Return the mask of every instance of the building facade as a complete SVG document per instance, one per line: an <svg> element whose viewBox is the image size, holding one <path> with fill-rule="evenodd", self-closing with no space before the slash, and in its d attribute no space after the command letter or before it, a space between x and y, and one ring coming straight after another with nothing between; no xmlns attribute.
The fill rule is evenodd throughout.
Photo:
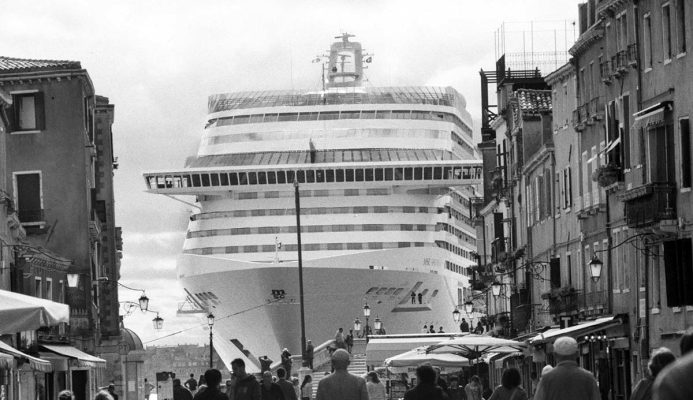
<svg viewBox="0 0 693 400"><path fill-rule="evenodd" d="M161 372L171 372L184 383L189 378L190 374L194 375L195 379L199 379L209 367L209 345L200 346L196 345L178 345L176 346L150 346L145 350L144 369L148 373L143 377L152 382L156 380L155 374ZM230 378L230 373L215 350L213 353L213 367L221 371L223 380Z"/></svg>

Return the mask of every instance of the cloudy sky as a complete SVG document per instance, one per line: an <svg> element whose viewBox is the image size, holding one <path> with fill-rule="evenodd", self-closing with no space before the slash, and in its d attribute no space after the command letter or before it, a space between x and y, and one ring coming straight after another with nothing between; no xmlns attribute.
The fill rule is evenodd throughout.
<svg viewBox="0 0 693 400"><path fill-rule="evenodd" d="M184 300L184 292L176 281L175 260L183 245L189 207L164 197L144 193L143 171L182 167L186 157L194 154L205 119L207 96L212 93L270 89L317 89L320 85L320 66L310 61L328 48L334 36L346 31L353 34L374 57L367 74L370 86L452 85L466 97L469 110L478 125L480 111L478 70L493 68L499 29L505 21L505 52L564 50L575 37L572 22L577 19L577 0L417 0L320 0L263 1L229 0L190 1L92 0L49 1L15 1L3 6L0 27L0 55L24 58L78 60L88 70L98 94L107 96L115 106L114 143L120 166L115 175L117 224L123 227L124 249L120 281L129 286L146 289L151 308L159 311L165 320L162 332L152 330L152 314L133 313L124 322L150 344L204 343L207 336L196 317L176 317L177 303ZM121 300L137 301L139 293L121 289Z"/></svg>

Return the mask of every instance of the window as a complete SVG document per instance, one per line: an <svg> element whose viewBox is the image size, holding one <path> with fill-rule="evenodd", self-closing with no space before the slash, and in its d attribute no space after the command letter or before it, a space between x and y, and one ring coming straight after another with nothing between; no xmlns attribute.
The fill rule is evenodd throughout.
<svg viewBox="0 0 693 400"><path fill-rule="evenodd" d="M668 307L679 307L685 305L693 305L693 293L690 289L693 285L693 265L691 239L687 238L670 241L663 242L664 254L664 264L666 279L666 298Z"/></svg>
<svg viewBox="0 0 693 400"><path fill-rule="evenodd" d="M46 278L45 298L49 300L53 300L53 285L52 278Z"/></svg>
<svg viewBox="0 0 693 400"><path fill-rule="evenodd" d="M662 37L663 43L664 59L667 60L671 59L672 53L672 46L671 23L671 14L670 5L668 3L662 6Z"/></svg>
<svg viewBox="0 0 693 400"><path fill-rule="evenodd" d="M663 126L658 126L647 129L646 134L646 183L667 182L674 182L675 161L673 153L674 147L673 125L665 125Z"/></svg>
<svg viewBox="0 0 693 400"><path fill-rule="evenodd" d="M41 172L14 172L15 200L18 210L19 218L22 223L35 223L44 221L43 210Z"/></svg>
<svg viewBox="0 0 693 400"><path fill-rule="evenodd" d="M686 52L686 29L685 6L685 0L677 0L676 6L676 17L677 47L678 53L681 54Z"/></svg>
<svg viewBox="0 0 693 400"><path fill-rule="evenodd" d="M679 124L681 139L681 166L682 170L681 177L681 187L690 188L692 184L691 169L692 171L691 160L691 154L693 150L691 146L689 119L679 119Z"/></svg>
<svg viewBox="0 0 693 400"><path fill-rule="evenodd" d="M12 120L11 123L13 131L36 131L45 129L45 114L43 93L39 92L17 92L12 93L13 101L13 111L11 115Z"/></svg>
<svg viewBox="0 0 693 400"><path fill-rule="evenodd" d="M650 14L649 13L643 16L643 33L644 37L643 44L644 53L643 58L645 65L643 66L647 69L652 67L652 31Z"/></svg>
<svg viewBox="0 0 693 400"><path fill-rule="evenodd" d="M43 298L42 282L42 278L40 277L35 277L34 292L34 296L36 297Z"/></svg>

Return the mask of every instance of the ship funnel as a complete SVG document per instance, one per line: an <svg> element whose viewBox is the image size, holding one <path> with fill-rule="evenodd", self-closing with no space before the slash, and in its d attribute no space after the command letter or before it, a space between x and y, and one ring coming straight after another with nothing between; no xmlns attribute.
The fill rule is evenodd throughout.
<svg viewBox="0 0 693 400"><path fill-rule="evenodd" d="M363 54L361 44L357 42L350 42L349 38L355 36L347 33L334 37L342 40L332 44L330 48L328 71L328 77L327 88L338 87L357 87L362 86L363 68Z"/></svg>

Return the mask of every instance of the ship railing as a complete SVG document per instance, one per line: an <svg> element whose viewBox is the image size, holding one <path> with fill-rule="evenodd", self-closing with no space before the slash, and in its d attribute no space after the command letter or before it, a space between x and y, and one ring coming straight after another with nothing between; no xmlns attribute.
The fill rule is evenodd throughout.
<svg viewBox="0 0 693 400"><path fill-rule="evenodd" d="M330 348L334 348L335 340L329 340L314 348L313 369L316 369L331 361L331 355ZM294 355L291 357L292 361L292 374L297 371L303 364L303 360L301 355ZM274 373L278 368L282 367L281 360L271 363L270 370Z"/></svg>

